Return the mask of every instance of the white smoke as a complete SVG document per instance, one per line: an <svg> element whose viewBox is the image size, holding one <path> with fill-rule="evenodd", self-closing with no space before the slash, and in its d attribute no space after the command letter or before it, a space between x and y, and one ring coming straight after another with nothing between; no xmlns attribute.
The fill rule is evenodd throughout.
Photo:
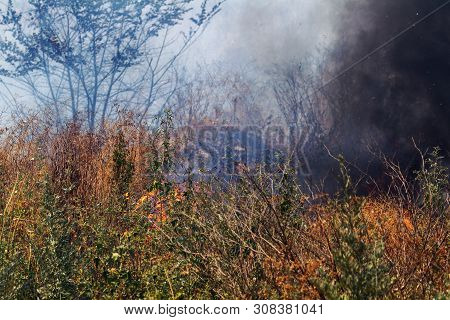
<svg viewBox="0 0 450 320"><path fill-rule="evenodd" d="M301 59L306 56L314 55L318 48L330 47L336 37L334 24L338 17L338 8L343 6L347 0L227 0L224 4L221 12L215 17L202 36L193 46L188 53L186 59L188 65L219 62L233 67L251 64L261 68L290 61Z"/></svg>

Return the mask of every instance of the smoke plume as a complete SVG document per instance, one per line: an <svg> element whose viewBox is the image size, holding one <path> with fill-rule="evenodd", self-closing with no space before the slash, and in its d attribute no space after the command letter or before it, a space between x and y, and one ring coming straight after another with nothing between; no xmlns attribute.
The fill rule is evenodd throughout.
<svg viewBox="0 0 450 320"><path fill-rule="evenodd" d="M368 143L372 143L385 153L395 157L401 162L409 164L415 153L412 139L423 149L439 146L448 153L450 146L450 3L419 23L425 16L449 0L351 0L347 4L341 18L339 29L339 39L336 44L332 59L337 70L343 70L400 34L394 41L376 52L353 68L326 90L330 97L334 99L335 111L341 118L337 124L344 150L353 154L361 152ZM413 25L409 31L402 32Z"/></svg>

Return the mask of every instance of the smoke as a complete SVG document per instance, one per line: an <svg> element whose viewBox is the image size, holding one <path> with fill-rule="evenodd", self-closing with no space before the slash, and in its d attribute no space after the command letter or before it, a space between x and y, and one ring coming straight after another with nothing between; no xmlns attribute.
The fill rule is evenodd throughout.
<svg viewBox="0 0 450 320"><path fill-rule="evenodd" d="M202 36L191 51L188 63L197 62L203 60L208 63L219 61L231 68L244 65L252 65L261 70L269 68L276 64L281 64L294 60L298 60L305 56L312 55L318 46L328 44L332 41L334 33L331 22L335 21L336 15L334 0L227 0L224 4L220 13L215 17Z"/></svg>
<svg viewBox="0 0 450 320"><path fill-rule="evenodd" d="M344 149L354 149L357 145L361 152L367 142L375 144L384 152L408 159L413 148L412 139L423 148L438 146L449 151L450 137L450 95L450 4L436 13L354 68L326 90L328 95L339 102L333 101L338 120L339 142ZM313 54L318 46L333 46L332 55L328 65L333 67L335 75L424 17L448 0L284 0L274 1L266 0L254 1L228 0L220 13L207 29L192 54L197 62L204 57L206 61L219 60L234 66L253 62L261 70L275 64L293 61L301 61L303 57Z"/></svg>
<svg viewBox="0 0 450 320"><path fill-rule="evenodd" d="M356 63L360 62L322 91L326 96L334 123L327 146L335 153L343 153L345 157L374 176L383 176L383 168L378 164L369 164L373 159L373 155L368 149L381 152L390 157L394 157L404 166L415 166L418 154L413 142L423 150L438 146L448 154L450 147L450 28L450 4L418 24L415 24L448 0L262 0L256 1L228 0L220 13L207 29L191 55L197 63L203 56L207 62L220 60L232 66L251 63L256 66L256 77L263 77L265 69L277 65L302 62L303 58L316 54L318 46L324 49L317 58L318 62L326 60L327 80ZM307 155L318 168L311 168L319 176L331 166L328 162L312 159L316 155ZM369 59L360 60L369 54ZM414 25L408 32L402 32Z"/></svg>
<svg viewBox="0 0 450 320"><path fill-rule="evenodd" d="M417 152L413 145L413 139L420 148L427 149L438 146L447 153L450 149L450 34L450 3L437 12L397 38L390 44L375 53L353 68L325 91L334 101L335 113L341 117L336 124L342 149L349 155L367 154L366 147L369 143L384 153L395 157L404 164L410 164ZM338 37L331 61L335 70L343 70L381 46L449 0L350 0L343 10L338 28Z"/></svg>

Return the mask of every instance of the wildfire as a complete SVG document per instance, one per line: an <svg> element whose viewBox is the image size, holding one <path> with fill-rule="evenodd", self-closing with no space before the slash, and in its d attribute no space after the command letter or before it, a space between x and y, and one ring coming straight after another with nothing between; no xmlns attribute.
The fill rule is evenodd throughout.
<svg viewBox="0 0 450 320"><path fill-rule="evenodd" d="M145 211L148 217L153 223L155 228L158 223L162 223L166 221L169 213L173 210L176 204L182 202L184 198L183 193L177 188L175 188L168 193L164 193L157 190L153 190L145 194L138 200L134 209L136 211L142 209Z"/></svg>

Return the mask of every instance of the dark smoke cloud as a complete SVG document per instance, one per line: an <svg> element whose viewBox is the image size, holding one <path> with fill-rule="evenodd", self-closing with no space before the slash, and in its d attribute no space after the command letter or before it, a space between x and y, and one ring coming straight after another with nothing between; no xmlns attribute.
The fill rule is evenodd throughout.
<svg viewBox="0 0 450 320"><path fill-rule="evenodd" d="M378 52L349 72L327 90L331 97L342 102L339 107L342 118L338 128L342 137L343 147L349 154L364 153L365 145L370 141L390 156L395 155L400 162L409 164L416 154L412 142L413 138L421 148L429 148L439 146L448 153L450 149L450 3L431 17L416 26L389 46ZM348 3L343 14L339 28L339 39L332 59L337 70L341 70L372 51L447 1L443 0L353 0ZM341 95L340 99L335 97Z"/></svg>
<svg viewBox="0 0 450 320"><path fill-rule="evenodd" d="M374 164L372 154L366 150L368 145L401 162L403 167L417 164L417 151L412 143L413 139L421 149L428 149L439 145L449 157L450 144L450 4L350 71L323 91L326 95L335 112L336 128L327 144L330 149L336 146L334 153L343 153L346 158L365 170L370 162L369 174L382 177L384 169L378 164ZM322 62L327 52L332 51L326 67L331 69L330 77L337 74L413 24L448 0L265 0L228 0L221 13L209 27L192 55L195 62L204 55L205 61L224 60L233 66L250 62L256 65L255 76L264 75L264 69L287 62L302 62L304 57L314 53L317 46L325 46L324 50L319 50L318 63ZM319 158L325 153L319 149L317 157L312 150L308 155L311 164L317 164L311 170L321 178L333 164Z"/></svg>

